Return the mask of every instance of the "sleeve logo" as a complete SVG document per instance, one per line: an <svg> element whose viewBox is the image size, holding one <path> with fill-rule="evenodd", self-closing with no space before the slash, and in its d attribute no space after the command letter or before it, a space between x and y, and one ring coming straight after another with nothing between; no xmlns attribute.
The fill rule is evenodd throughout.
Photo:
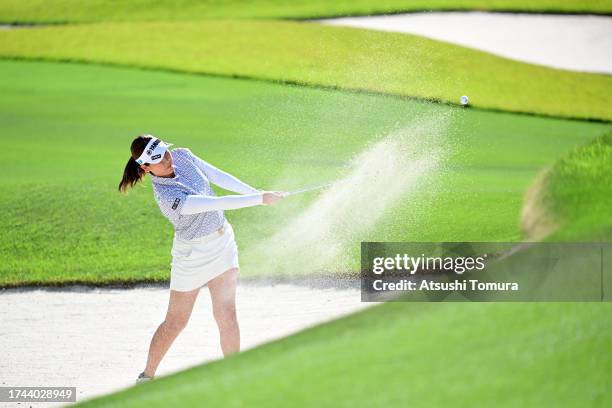
<svg viewBox="0 0 612 408"><path fill-rule="evenodd" d="M175 210L178 206L181 199L180 198L176 198L172 206L172 209Z"/></svg>

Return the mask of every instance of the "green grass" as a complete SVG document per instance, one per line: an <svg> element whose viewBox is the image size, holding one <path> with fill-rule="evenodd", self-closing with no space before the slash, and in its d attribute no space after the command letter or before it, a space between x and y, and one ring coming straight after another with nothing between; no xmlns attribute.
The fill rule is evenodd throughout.
<svg viewBox="0 0 612 408"><path fill-rule="evenodd" d="M541 206L538 210L546 214L546 222L552 222L554 230L548 240L566 240L570 239L590 241L595 240L608 241L612 240L612 180L612 134L607 134L584 146L577 147L566 156L560 159L550 168L545 171L537 188L534 205ZM540 227L537 223L532 228Z"/></svg>
<svg viewBox="0 0 612 408"><path fill-rule="evenodd" d="M85 407L164 407L169 405L231 407L368 407L401 406L424 407L481 407L485 406L508 407L605 407L612 404L611 382L612 358L608 351L612 336L611 303L550 303L544 304L472 303L428 304L388 303L355 315L323 325L216 362L200 366L110 395L78 404Z"/></svg>
<svg viewBox="0 0 612 408"><path fill-rule="evenodd" d="M611 0L380 0L336 0L332 1L318 0L301 1L256 0L210 0L206 1L194 0L132 0L119 2L107 0L89 0L85 2L77 0L3 0L0 4L0 22L84 22L108 20L151 20L168 19L185 20L215 18L308 18L345 15L361 15L429 10L478 10L579 13L612 13L612 4Z"/></svg>
<svg viewBox="0 0 612 408"><path fill-rule="evenodd" d="M89 282L93 283L165 280L169 275L172 228L160 213L153 198L149 180L125 197L115 191L129 155L129 142L137 135L148 131L180 146L186 146L205 159L259 188L287 190L340 177L351 157L388 132L427 118L451 123L442 136L450 157L434 185L424 184L416 194L405 197L398 206L382 214L375 228L360 236L345 250L358 263L359 240L406 241L513 241L522 238L518 223L523 193L539 170L574 148L610 130L610 125L477 111L381 96L363 95L237 80L87 65L1 61L0 66L0 141L7 147L0 168L6 176L2 180L0 239L0 284L4 286L32 283ZM251 248L284 226L318 196L313 194L293 197L275 207L256 207L225 213L236 228L243 276L299 272L295 270L273 270L249 254Z"/></svg>
<svg viewBox="0 0 612 408"><path fill-rule="evenodd" d="M240 77L402 95L457 103L460 95L469 95L473 106L488 109L590 119L612 120L612 76L578 73L551 69L504 59L490 54L416 36L307 23L262 21L233 21L109 23L0 31L0 56L7 58L22 58L69 61L83 61L233 77Z"/></svg>

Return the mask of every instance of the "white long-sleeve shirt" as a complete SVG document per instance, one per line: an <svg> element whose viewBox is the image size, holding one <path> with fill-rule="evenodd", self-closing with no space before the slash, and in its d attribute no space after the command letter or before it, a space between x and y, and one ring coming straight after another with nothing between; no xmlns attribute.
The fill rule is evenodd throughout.
<svg viewBox="0 0 612 408"><path fill-rule="evenodd" d="M221 170L200 158L192 154L192 158L194 162L204 173L211 182L227 190L243 194L243 195L212 196L206 195L189 195L181 209L181 214L193 214L201 212L216 210L229 210L242 208L256 205L263 204L263 193L251 186L243 182L232 175Z"/></svg>
<svg viewBox="0 0 612 408"><path fill-rule="evenodd" d="M176 234L182 239L192 239L209 234L221 227L225 221L223 210L241 208L263 204L263 192L254 188L196 156L187 148L176 148L171 151L175 173L175 177L159 177L151 174L155 197L162 213L174 225ZM225 189L244 194L217 197L210 184L216 184Z"/></svg>
<svg viewBox="0 0 612 408"><path fill-rule="evenodd" d="M186 214L194 214L207 211L218 210L230 210L263 204L263 193L255 193L257 194L219 196L193 195L188 195L180 213L183 215Z"/></svg>
<svg viewBox="0 0 612 408"><path fill-rule="evenodd" d="M197 166L201 169L211 182L227 190L242 194L260 193L261 191L241 181L232 175L221 170L192 153L188 148L187 151L192 154L192 158Z"/></svg>

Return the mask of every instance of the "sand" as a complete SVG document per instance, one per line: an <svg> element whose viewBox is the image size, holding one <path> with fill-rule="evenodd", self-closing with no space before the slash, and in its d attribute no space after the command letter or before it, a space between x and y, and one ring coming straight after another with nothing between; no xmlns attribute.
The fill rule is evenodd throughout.
<svg viewBox="0 0 612 408"><path fill-rule="evenodd" d="M77 386L77 401L132 386L144 366L151 336L164 317L170 290L158 287L144 287L134 289L96 289L74 288L67 290L5 290L0 293L0 349L3 355L0 361L0 386ZM374 303L361 303L359 289L354 287L336 288L317 288L303 285L242 282L238 286L237 304L243 350L295 333L310 326L366 308ZM158 376L222 357L218 339L218 332L212 316L209 292L206 288L201 291L188 326L177 339L159 367ZM63 405L58 403L33 403L37 407ZM20 406L31 405L23 402Z"/></svg>
<svg viewBox="0 0 612 408"><path fill-rule="evenodd" d="M432 12L381 16L357 17L318 20L326 24L337 25L413 34L419 35L485 51L501 56L517 60L561 69L612 74L612 16L574 15L552 15L474 12Z"/></svg>
<svg viewBox="0 0 612 408"><path fill-rule="evenodd" d="M434 176L443 169L446 157L453 152L446 135L453 120L452 112L425 114L391 130L378 135L360 151L356 153L343 169L341 178L317 195L315 200L305 207L293 212L271 237L262 240L244 251L245 258L258 260L259 267L274 276L289 270L298 271L304 274L316 274L322 271L339 273L343 271L358 270L353 250L359 247L360 242L376 240L373 233L383 217L392 215L397 207L426 188L430 191L435 188ZM394 218L405 228L410 228L417 222L416 218L426 203L412 205L412 217ZM287 199L294 202L298 197ZM284 184L278 180L277 185Z"/></svg>

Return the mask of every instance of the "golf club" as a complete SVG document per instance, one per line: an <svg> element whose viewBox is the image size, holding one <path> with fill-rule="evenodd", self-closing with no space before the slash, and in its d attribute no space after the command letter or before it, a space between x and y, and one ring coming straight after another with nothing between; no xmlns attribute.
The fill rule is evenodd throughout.
<svg viewBox="0 0 612 408"><path fill-rule="evenodd" d="M341 180L339 181L335 181L313 186L306 187L299 189L287 192L283 194L283 197L286 197L298 194L322 189L326 188L335 184L339 184L340 183L348 181L346 180Z"/></svg>

